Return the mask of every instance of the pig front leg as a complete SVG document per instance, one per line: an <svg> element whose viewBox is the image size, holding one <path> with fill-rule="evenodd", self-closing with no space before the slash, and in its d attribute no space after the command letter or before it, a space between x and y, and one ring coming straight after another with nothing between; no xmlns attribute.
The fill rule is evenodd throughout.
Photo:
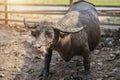
<svg viewBox="0 0 120 80"><path fill-rule="evenodd" d="M44 68L40 75L40 77L43 77L39 80L47 80L49 73L49 68L51 60L52 52L51 48L49 51L48 49L48 52L45 56Z"/></svg>

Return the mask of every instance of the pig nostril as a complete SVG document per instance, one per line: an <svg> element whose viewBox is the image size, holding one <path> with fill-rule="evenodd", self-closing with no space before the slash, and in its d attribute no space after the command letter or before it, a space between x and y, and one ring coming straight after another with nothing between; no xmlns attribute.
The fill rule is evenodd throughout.
<svg viewBox="0 0 120 80"><path fill-rule="evenodd" d="M37 48L35 49L40 48L42 47L39 45L34 45L33 48Z"/></svg>
<svg viewBox="0 0 120 80"><path fill-rule="evenodd" d="M42 46L38 47L36 48L42 48L40 47Z"/></svg>
<svg viewBox="0 0 120 80"><path fill-rule="evenodd" d="M37 46L38 49L42 47L43 46L38 45L40 46Z"/></svg>

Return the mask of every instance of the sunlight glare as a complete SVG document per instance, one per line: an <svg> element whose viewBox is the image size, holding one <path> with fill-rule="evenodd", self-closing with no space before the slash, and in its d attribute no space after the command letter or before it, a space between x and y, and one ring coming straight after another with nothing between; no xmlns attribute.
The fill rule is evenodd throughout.
<svg viewBox="0 0 120 80"><path fill-rule="evenodd" d="M26 0L8 0L9 3L15 3L24 2Z"/></svg>

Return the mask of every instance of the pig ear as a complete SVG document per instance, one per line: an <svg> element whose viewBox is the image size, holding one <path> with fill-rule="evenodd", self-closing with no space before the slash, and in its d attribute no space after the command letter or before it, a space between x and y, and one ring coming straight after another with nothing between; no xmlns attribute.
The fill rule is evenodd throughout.
<svg viewBox="0 0 120 80"><path fill-rule="evenodd" d="M53 28L59 31L66 33L76 33L80 31L84 28L83 26L79 27L67 27L56 25L57 26L53 26Z"/></svg>
<svg viewBox="0 0 120 80"><path fill-rule="evenodd" d="M32 29L34 29L39 25L37 24L28 24L28 23L25 19L24 17L24 22L23 20L25 27Z"/></svg>

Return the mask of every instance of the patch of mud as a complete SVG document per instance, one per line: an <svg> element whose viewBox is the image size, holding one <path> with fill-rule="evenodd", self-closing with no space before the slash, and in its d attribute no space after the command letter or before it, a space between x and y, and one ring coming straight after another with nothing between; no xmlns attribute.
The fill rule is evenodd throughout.
<svg viewBox="0 0 120 80"><path fill-rule="evenodd" d="M39 80L38 77L43 68L44 61L44 57L40 56L42 55L37 55L31 54L31 51L29 42L31 42L33 38L30 36L30 32L22 27L15 26L15 27L3 25L0 25L0 80ZM101 37L102 35L101 41L99 45L94 52L91 52L91 74L93 78L93 80L120 80L120 29L114 29L102 28L101 31L102 32ZM54 53L52 57L52 61L50 67L50 71L49 80L83 80L84 75L83 74L84 69L83 66L82 57L76 57L72 58L72 60L68 62L63 61L60 57L57 52L54 51Z"/></svg>

